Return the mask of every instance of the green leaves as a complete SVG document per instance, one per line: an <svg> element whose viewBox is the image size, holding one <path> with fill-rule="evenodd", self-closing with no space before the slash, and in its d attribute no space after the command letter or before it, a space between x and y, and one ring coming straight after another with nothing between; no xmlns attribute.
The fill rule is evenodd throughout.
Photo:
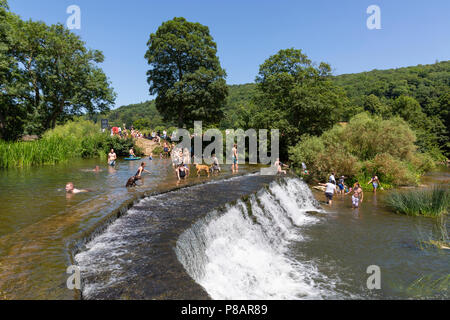
<svg viewBox="0 0 450 320"><path fill-rule="evenodd" d="M281 144L280 149L282 157L287 155L287 147L296 144L302 134L308 134L319 135L339 120L343 107L347 100L344 92L333 84L330 78L332 68L327 64L322 62L319 66L315 66L301 50L297 50L293 49L281 50L276 54L268 58L261 66L256 81L258 85L258 93L254 98L254 103L260 108L255 116L255 127L260 128L279 128L281 135ZM267 118L272 120L269 125Z"/></svg>
<svg viewBox="0 0 450 320"><path fill-rule="evenodd" d="M163 23L155 34L151 34L148 43L149 48L145 56L150 66L147 74L150 94L157 94L156 107L166 120L175 120L180 128L185 124L191 125L195 120L201 120L207 123L217 122L223 115L223 109L228 90L225 81L226 74L220 65L219 59L216 55L217 51L216 45L209 33L209 28L198 23L187 22L185 18L174 18L174 19Z"/></svg>
<svg viewBox="0 0 450 320"><path fill-rule="evenodd" d="M2 65L8 65L8 76L0 72L1 83L0 90L2 94L0 98L0 136L4 139L13 140L17 138L23 133L24 127L31 131L26 133L40 134L45 130L53 127L59 122L64 122L72 117L86 113L102 112L108 110L115 100L115 95L105 74L96 64L103 62L104 58L100 51L87 49L84 42L77 36L60 24L47 26L44 22L24 21L14 14L7 12L0 5L0 14L5 16L0 25L0 30L6 30L0 38L6 39L0 47L0 70L3 70ZM6 51L2 50L6 43ZM11 126L16 130L11 132ZM11 122L14 117L17 121Z"/></svg>

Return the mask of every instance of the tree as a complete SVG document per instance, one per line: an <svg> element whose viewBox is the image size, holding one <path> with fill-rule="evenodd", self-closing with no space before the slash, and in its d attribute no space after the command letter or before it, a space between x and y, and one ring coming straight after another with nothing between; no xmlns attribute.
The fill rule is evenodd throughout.
<svg viewBox="0 0 450 320"><path fill-rule="evenodd" d="M265 61L260 67L259 73L256 79L257 87L257 93L254 99L255 104L260 108L255 116L254 125L259 128L276 128L280 129L281 140L280 151L283 157L287 155L287 147L295 145L303 134L318 135L330 128L339 120L347 101L344 91L335 86L331 79L331 66L322 62L316 67L301 50L292 49L281 50Z"/></svg>
<svg viewBox="0 0 450 320"><path fill-rule="evenodd" d="M14 29L11 23L16 17L9 11L7 2L4 0L0 0L0 138L7 140L13 140L20 136L22 133L27 115L27 107L20 98L26 90L26 86L22 80L17 60L14 56L11 47Z"/></svg>
<svg viewBox="0 0 450 320"><path fill-rule="evenodd" d="M102 112L108 110L114 101L115 95L105 74L96 64L103 62L104 58L100 51L87 49L84 42L76 35L66 29L60 24L49 26L42 22L26 21L21 20L17 15L7 11L6 1L0 0L0 41L0 93L0 132L2 139L13 140L19 137L27 127L33 133L41 134L46 129L55 127L56 123L65 121L83 113Z"/></svg>
<svg viewBox="0 0 450 320"><path fill-rule="evenodd" d="M41 22L25 21L19 20L14 46L17 58L24 67L24 75L30 86L31 103L34 109L38 111L42 118L38 119L43 125L43 130L55 127L57 121L63 121L76 115L80 115L84 113L102 112L108 110L114 101L115 95L104 72L95 65L104 61L104 55L99 51L86 49L84 42L76 35L66 29L60 24L48 26Z"/></svg>
<svg viewBox="0 0 450 320"><path fill-rule="evenodd" d="M216 45L209 32L209 28L198 23L187 22L185 18L180 17L163 23L154 34L151 34L148 43L148 50L145 56L150 66L147 74L150 87L149 91L151 95L157 94L156 107L166 120L176 120L180 128L185 124L191 124L196 120L201 120L207 123L218 122L223 115L223 110L228 90L225 80L226 74L220 65L219 59L216 55L217 51Z"/></svg>

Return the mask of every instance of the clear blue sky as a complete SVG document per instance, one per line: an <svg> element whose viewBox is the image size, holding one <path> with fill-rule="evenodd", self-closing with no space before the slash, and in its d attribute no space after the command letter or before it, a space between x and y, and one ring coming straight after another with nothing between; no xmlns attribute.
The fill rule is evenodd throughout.
<svg viewBox="0 0 450 320"><path fill-rule="evenodd" d="M49 24L60 22L65 24L68 16L65 9L73 3L81 8L81 30L75 30L90 48L103 51L106 59L102 66L117 93L116 107L127 104L140 102L150 99L146 77L147 65L144 56L149 35L157 30L161 23L174 17L182 16L191 21L207 25L218 46L218 56L228 75L227 82L231 84L242 84L254 81L260 64L271 55L281 49L293 47L303 50L313 61L330 63L335 74L353 73L375 69L386 69L412 65L433 63L437 60L450 60L450 0L417 1L413 0L301 0L293 1L279 0L275 1L257 0L222 1L216 0L180 0L176 1L132 0L124 1L112 0L9 0L11 10L25 19L41 20ZM381 10L381 30L369 30L366 26L366 21L369 16L366 12L367 6L377 4Z"/></svg>

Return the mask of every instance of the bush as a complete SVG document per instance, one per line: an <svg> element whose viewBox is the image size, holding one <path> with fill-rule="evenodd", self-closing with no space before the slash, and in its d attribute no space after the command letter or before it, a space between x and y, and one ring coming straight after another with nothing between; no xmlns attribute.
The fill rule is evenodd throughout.
<svg viewBox="0 0 450 320"><path fill-rule="evenodd" d="M364 187L373 175L377 175L380 179L383 188L389 188L395 185L417 185L421 174L432 169L434 164L431 156L417 152L415 144L415 135L404 120L397 118L384 120L376 116L371 116L366 113L356 115L347 125L338 124L318 137L304 136L296 146L289 149L290 159L296 168L300 168L302 161L306 164L310 174L310 178L318 180L326 180L331 172L348 177L352 181L359 180Z"/></svg>

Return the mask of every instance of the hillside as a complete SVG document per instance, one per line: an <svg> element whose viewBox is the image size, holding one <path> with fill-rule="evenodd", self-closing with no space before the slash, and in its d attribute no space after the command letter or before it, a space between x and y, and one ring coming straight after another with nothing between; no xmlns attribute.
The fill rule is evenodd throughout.
<svg viewBox="0 0 450 320"><path fill-rule="evenodd" d="M420 124L422 131L418 130L419 139L422 143L422 148L426 144L438 145L448 154L450 150L449 142L450 94L450 61L444 61L429 65L420 65L396 69L378 70L353 74L346 74L333 77L334 83L345 90L350 101L346 114L342 114L342 121L364 110L382 115L382 110L390 110L391 114L395 115L402 100L398 97L412 97L405 102L414 108L399 115L409 122L417 130L417 117L412 114L421 116ZM172 123L165 123L156 108L153 100L141 103L124 106L109 112L107 116L111 124L120 125L124 123L129 126L139 120L141 127L172 126ZM256 84L251 83L239 85L230 85L224 117L219 126L223 128L231 128L240 125L240 119L243 108L251 101L256 89ZM423 120L424 116L427 120Z"/></svg>

